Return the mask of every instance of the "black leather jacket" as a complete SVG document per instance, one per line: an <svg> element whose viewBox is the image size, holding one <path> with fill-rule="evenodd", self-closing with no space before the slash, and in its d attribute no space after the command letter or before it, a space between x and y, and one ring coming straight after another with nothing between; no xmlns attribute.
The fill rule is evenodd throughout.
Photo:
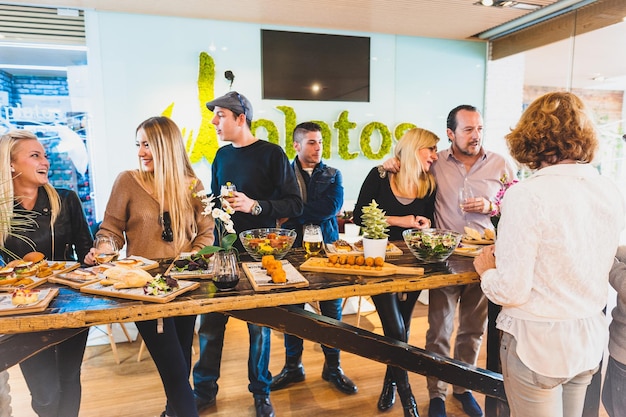
<svg viewBox="0 0 626 417"><path fill-rule="evenodd" d="M61 200L61 209L52 230L50 226L51 215L49 198L44 188L40 186L36 203L32 211L35 215L37 227L19 234L30 239L34 242L34 249L27 241L10 235L5 242L6 249L21 257L27 253L35 250L44 253L48 260L70 260L82 262L92 246L93 240L90 230L85 218L81 203L75 192L65 189L57 189ZM7 262L11 260L6 253L1 254ZM24 210L21 205L17 205L16 210ZM54 243L52 239L54 234Z"/></svg>

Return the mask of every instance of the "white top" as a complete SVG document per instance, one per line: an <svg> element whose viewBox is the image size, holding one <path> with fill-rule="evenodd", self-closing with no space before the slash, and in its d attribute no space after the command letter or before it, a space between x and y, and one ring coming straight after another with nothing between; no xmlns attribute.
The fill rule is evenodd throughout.
<svg viewBox="0 0 626 417"><path fill-rule="evenodd" d="M511 187L504 196L496 243L496 269L487 270L482 276L481 287L491 302L504 306L497 320L497 327L513 335L518 342L517 353L524 364L532 370L548 377L570 377L597 366L607 343L608 331L602 310L606 304L608 293L608 277L619 242L619 236L625 222L625 208L623 198L618 188L608 178L600 176L596 169L588 164L560 164L541 169L529 178Z"/></svg>

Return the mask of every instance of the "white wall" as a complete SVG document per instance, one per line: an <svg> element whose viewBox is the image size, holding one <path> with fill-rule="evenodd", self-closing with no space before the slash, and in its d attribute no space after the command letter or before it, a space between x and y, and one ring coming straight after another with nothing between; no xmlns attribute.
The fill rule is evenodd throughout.
<svg viewBox="0 0 626 417"><path fill-rule="evenodd" d="M98 219L102 216L112 183L121 170L138 168L134 138L135 127L144 119L159 114L174 101L175 107L172 117L183 128L197 130L200 123L200 108L205 104L198 101L197 81L199 53L208 52L215 61L215 97L229 91L229 83L223 76L225 70L232 70L236 78L232 87L252 100L254 117L272 120L278 128L281 136L281 145L285 143L284 116L275 106L286 105L295 108L298 122L314 119L325 121L331 126L342 111L349 110L349 120L358 124L350 133L350 152L358 152L360 131L368 122L377 121L386 124L391 131L400 123L409 122L434 131L441 137L440 148L449 146L445 134L445 120L449 110L459 104L473 104L482 109L484 102L486 45L480 42L458 41L363 33L316 30L219 21L86 11L88 55L92 93L95 104L92 118L94 137L91 147ZM371 36L371 91L369 103L262 100L260 34L261 28L367 36ZM331 158L325 161L343 171L347 201L355 200L363 180L369 169L380 162L361 157L350 161L342 160L337 153L337 132L333 129ZM205 184L210 184L209 165L202 162L195 167Z"/></svg>

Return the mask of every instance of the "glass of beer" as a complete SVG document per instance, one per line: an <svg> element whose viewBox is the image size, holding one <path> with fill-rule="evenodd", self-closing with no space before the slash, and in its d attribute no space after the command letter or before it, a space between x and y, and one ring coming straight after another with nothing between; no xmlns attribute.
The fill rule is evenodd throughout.
<svg viewBox="0 0 626 417"><path fill-rule="evenodd" d="M319 225L308 224L303 227L303 246L308 256L313 256L318 255L321 251L323 247L323 238L321 229Z"/></svg>
<svg viewBox="0 0 626 417"><path fill-rule="evenodd" d="M112 236L99 236L94 240L95 256L95 260L98 265L110 262L117 260L119 254L119 250L115 241Z"/></svg>

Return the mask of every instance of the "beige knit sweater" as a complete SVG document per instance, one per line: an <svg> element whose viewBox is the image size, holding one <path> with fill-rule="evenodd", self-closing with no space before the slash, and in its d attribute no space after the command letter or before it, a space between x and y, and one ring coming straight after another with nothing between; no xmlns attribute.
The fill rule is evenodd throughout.
<svg viewBox="0 0 626 417"><path fill-rule="evenodd" d="M178 256L174 248L173 242L167 242L161 239L163 228L159 222L160 212L159 204L139 183L137 179L138 171L123 171L117 178L113 186L106 209L104 218L97 235L110 235L114 237L120 248L126 243L126 256L136 255L145 257L150 259L171 258ZM186 228L187 241L183 251L196 251L207 245L212 245L214 240L213 230L215 225L212 217L202 215L203 207L199 198L194 200L194 212L189 214L189 222ZM204 189L199 180L195 191ZM194 222L197 226L197 235L192 232Z"/></svg>

